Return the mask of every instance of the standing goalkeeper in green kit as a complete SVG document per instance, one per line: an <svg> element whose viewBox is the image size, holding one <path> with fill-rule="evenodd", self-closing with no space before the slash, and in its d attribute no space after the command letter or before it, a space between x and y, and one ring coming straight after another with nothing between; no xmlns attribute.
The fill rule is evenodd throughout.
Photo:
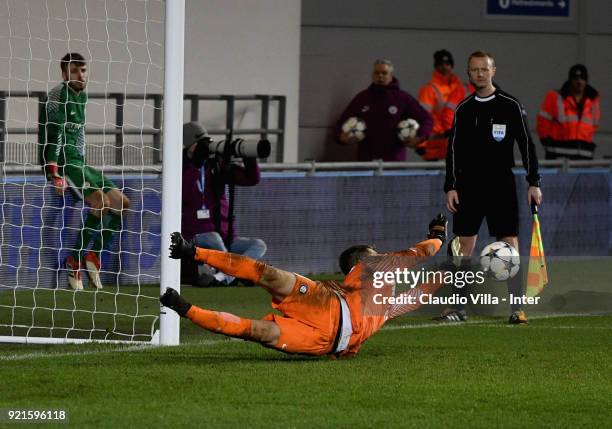
<svg viewBox="0 0 612 429"><path fill-rule="evenodd" d="M87 95L85 91L88 78L87 64L83 56L77 53L68 53L60 61L63 82L49 91L47 99L41 106L39 117L39 141L41 152L41 160L47 179L53 183L57 195L63 196L66 189L70 190L75 198L84 200L89 209L82 217L82 222L75 245L71 249L71 254L64 260L64 266L67 272L69 287L75 290L83 290L83 285L80 273L82 267L87 270L91 286L97 289L102 289L100 274L100 251L111 242L113 234L122 228L121 215L129 207L130 201L117 187L113 182L97 170L85 164L85 128ZM93 246L89 250L89 244L94 239Z"/></svg>

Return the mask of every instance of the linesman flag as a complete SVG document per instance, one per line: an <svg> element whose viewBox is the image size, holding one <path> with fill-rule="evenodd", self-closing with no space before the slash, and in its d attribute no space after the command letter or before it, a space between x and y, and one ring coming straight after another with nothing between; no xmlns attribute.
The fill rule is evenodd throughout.
<svg viewBox="0 0 612 429"><path fill-rule="evenodd" d="M548 277L543 246L538 215L537 205L532 204L533 224L531 245L527 279L526 294L529 297L533 297L539 295L548 281Z"/></svg>

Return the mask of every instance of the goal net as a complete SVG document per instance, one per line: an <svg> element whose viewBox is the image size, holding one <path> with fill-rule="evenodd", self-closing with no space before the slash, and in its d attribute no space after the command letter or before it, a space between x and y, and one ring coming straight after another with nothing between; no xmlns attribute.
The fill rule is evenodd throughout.
<svg viewBox="0 0 612 429"><path fill-rule="evenodd" d="M164 30L165 2L158 0L0 0L0 341L54 343L96 341L134 341L157 342L160 317L159 297L162 210L161 147L162 95L164 87ZM60 61L68 53L78 53L83 56L87 71L86 89L79 91L79 79L70 74L73 63L67 65L70 82L65 83ZM50 176L63 176L69 188L59 196ZM84 155L85 164L104 175L105 180L79 165L79 154ZM90 208L102 194L103 212ZM58 173L48 167L54 163L58 165ZM94 273L98 261L99 281Z"/></svg>

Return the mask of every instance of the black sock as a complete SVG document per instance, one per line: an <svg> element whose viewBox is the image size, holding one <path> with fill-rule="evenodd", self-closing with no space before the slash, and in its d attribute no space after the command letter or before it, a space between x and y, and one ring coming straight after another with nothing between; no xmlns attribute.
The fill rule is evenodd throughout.
<svg viewBox="0 0 612 429"><path fill-rule="evenodd" d="M515 298L524 296L524 292L523 283L524 283L523 276L524 271L521 264L519 267L519 270L516 275L507 281L507 286L508 294L513 296ZM523 306L521 303L511 303L511 311L514 312L520 310L522 310Z"/></svg>

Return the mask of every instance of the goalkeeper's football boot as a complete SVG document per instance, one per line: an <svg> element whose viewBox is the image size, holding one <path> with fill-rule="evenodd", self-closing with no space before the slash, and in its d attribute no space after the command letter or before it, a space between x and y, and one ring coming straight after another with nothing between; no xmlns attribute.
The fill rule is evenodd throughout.
<svg viewBox="0 0 612 429"><path fill-rule="evenodd" d="M161 304L173 310L178 313L180 317L185 317L192 305L183 298L180 295L177 291L171 288L167 288L164 294L160 298Z"/></svg>
<svg viewBox="0 0 612 429"><path fill-rule="evenodd" d="M71 255L66 258L64 265L68 278L68 283L70 288L74 290L83 290L83 285L80 272L80 265L78 261Z"/></svg>
<svg viewBox="0 0 612 429"><path fill-rule="evenodd" d="M528 320L527 319L524 311L522 310L517 310L512 313L509 318L508 323L513 325L528 324Z"/></svg>
<svg viewBox="0 0 612 429"><path fill-rule="evenodd" d="M462 309L456 309L450 308L445 310L440 316L434 318L433 320L441 322L454 323L459 323L467 321L468 317L466 311Z"/></svg>
<svg viewBox="0 0 612 429"><path fill-rule="evenodd" d="M99 259L95 252L90 251L85 254L84 261L85 267L87 271L90 285L96 289L100 290L104 288L103 287L100 276L100 270L101 264Z"/></svg>

